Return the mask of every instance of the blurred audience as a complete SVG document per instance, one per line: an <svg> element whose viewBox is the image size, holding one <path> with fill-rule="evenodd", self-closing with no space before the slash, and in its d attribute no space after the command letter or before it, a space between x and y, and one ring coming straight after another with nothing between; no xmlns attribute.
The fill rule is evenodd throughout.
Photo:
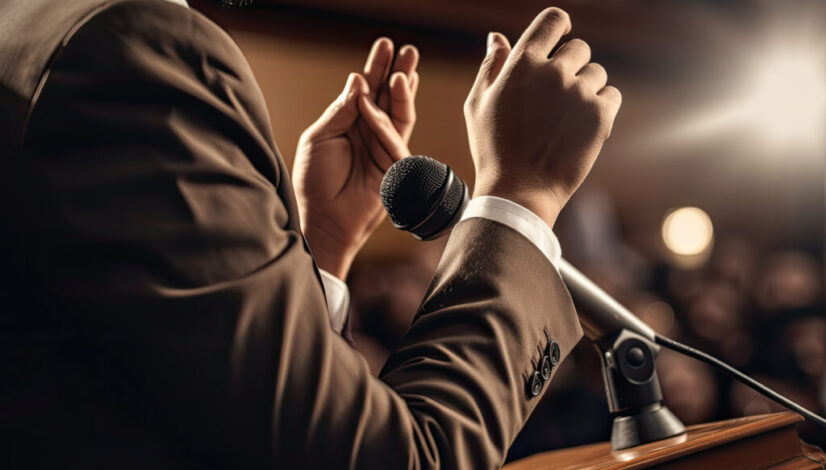
<svg viewBox="0 0 826 470"><path fill-rule="evenodd" d="M720 236L704 265L688 269L670 263L657 237L660 230L655 224L634 223L633 231L621 232L619 220L608 194L586 186L574 198L555 229L562 242L565 256L659 333L714 354L803 405L823 415L826 407L826 309L824 301L822 264L816 260L824 254L753 246L746 238ZM357 265L351 277L354 339L376 375L393 346L408 327L427 288L445 241L424 243L414 258ZM611 420L605 402L598 355L591 341L584 339L563 365L534 414L512 447L509 460L535 453L610 439ZM700 362L669 351L662 351L657 366L667 404L687 425L748 415L781 411L780 407L750 389L723 376ZM824 430L804 423L799 429L803 439L822 445L826 440Z"/></svg>

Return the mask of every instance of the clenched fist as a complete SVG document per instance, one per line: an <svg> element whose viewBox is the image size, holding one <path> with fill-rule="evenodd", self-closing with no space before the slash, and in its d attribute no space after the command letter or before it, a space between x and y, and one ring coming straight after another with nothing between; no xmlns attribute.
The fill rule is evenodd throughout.
<svg viewBox="0 0 826 470"><path fill-rule="evenodd" d="M603 67L590 61L590 48L583 40L573 39L561 45L552 56L548 57L562 37L571 31L571 23L567 13L557 8L548 8L539 14L512 48L505 37L497 32L488 36L488 51L464 107L467 128L476 171L475 196L492 195L507 198L532 210L552 227L560 210L586 177L611 130L614 119L621 103L621 95L616 88L607 85L607 74Z"/></svg>

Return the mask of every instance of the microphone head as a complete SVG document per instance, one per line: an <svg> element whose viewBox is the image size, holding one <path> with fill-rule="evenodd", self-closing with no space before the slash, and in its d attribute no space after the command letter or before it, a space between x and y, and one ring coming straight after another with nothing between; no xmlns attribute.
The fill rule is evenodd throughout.
<svg viewBox="0 0 826 470"><path fill-rule="evenodd" d="M381 186L381 199L395 227L411 232L417 239L428 240L437 238L458 222L467 203L468 192L466 184L445 164L425 156L410 156L393 164L384 175Z"/></svg>

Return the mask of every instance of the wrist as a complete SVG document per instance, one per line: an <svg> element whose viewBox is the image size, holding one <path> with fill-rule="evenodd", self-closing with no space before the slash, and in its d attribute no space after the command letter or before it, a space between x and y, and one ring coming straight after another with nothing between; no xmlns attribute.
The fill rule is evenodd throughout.
<svg viewBox="0 0 826 470"><path fill-rule="evenodd" d="M339 279L345 281L353 261L358 251L358 247L344 241L335 235L328 229L312 224L304 224L304 236L312 252L313 257L319 268L325 270Z"/></svg>
<svg viewBox="0 0 826 470"><path fill-rule="evenodd" d="M566 200L561 197L558 192L551 189L515 188L511 185L495 185L497 184L486 185L477 183L472 197L489 196L493 196L509 200L522 206L534 213L546 223L552 230L558 216L565 204Z"/></svg>
<svg viewBox="0 0 826 470"><path fill-rule="evenodd" d="M306 231L305 237L311 249L315 261L319 268L324 270L341 280L345 281L355 256L355 250L348 250L341 247L336 244L329 235L322 232Z"/></svg>

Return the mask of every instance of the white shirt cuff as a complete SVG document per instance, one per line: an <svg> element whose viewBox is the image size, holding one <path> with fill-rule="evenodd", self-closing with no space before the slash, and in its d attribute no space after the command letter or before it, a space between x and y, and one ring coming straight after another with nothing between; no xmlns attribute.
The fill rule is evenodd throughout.
<svg viewBox="0 0 826 470"><path fill-rule="evenodd" d="M483 218L495 221L509 227L523 235L539 249L558 271L562 256L560 244L550 227L539 217L528 209L512 201L494 196L481 196L473 199L469 202L460 220L472 218Z"/></svg>
<svg viewBox="0 0 826 470"><path fill-rule="evenodd" d="M331 327L336 333L341 334L349 313L349 305L350 299L348 287L344 282L323 269L319 269L326 296Z"/></svg>

